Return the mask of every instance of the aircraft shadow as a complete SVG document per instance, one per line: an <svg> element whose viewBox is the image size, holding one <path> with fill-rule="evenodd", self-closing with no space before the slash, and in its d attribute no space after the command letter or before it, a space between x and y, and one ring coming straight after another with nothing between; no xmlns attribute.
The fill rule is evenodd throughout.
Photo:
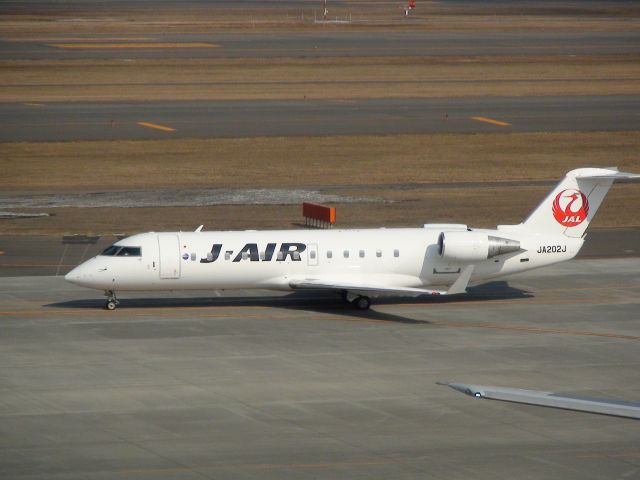
<svg viewBox="0 0 640 480"><path fill-rule="evenodd" d="M179 308L254 307L282 308L307 312L328 313L364 320L385 321L409 324L428 324L428 321L414 319L385 312L376 311L375 305L423 304L427 306L431 304L453 304L471 302L513 299L533 297L532 293L510 286L506 281L496 281L468 288L468 294L451 296L429 296L413 298L399 297L382 297L373 299L373 308L365 311L358 310L333 293L301 291L294 292L284 295L274 295L219 297L214 295L205 297L160 297L122 298L118 310ZM100 309L104 307L105 299L95 298L52 303L43 306L50 308L79 309Z"/></svg>

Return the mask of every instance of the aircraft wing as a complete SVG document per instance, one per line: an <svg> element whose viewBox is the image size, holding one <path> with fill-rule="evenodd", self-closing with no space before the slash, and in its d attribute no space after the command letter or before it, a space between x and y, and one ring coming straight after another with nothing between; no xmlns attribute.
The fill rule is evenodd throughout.
<svg viewBox="0 0 640 480"><path fill-rule="evenodd" d="M342 282L338 278L334 281L327 280L326 278L320 279L307 278L290 281L289 285L292 289L299 290L305 290L346 291L357 294L374 293L385 295L398 295L398 294L411 296L430 295L448 295L461 293L465 293L471 276L475 267L471 265L465 268L454 283L448 290L438 290L406 287L370 284L366 283Z"/></svg>

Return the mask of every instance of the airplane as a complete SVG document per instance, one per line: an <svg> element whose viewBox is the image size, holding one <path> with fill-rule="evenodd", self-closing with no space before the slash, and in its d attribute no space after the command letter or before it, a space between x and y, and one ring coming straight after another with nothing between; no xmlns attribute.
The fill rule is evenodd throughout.
<svg viewBox="0 0 640 480"><path fill-rule="evenodd" d="M584 243L586 230L614 181L639 182L640 174L619 172L615 167L603 168L581 168L570 171L521 224L515 225L500 225L495 229L478 229L459 224L427 224L420 228L407 228L247 231L203 231L202 225L194 232L152 232L139 234L120 240L69 272L64 278L73 284L104 291L107 298L105 309L114 310L119 303L115 292L221 289L319 290L336 292L358 309L365 310L371 306L371 297L464 294L469 285L569 260L575 257Z"/></svg>

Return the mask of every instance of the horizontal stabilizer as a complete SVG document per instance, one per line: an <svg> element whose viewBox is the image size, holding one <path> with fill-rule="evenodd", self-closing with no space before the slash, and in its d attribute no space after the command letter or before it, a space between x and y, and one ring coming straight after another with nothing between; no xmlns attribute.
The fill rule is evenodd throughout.
<svg viewBox="0 0 640 480"><path fill-rule="evenodd" d="M611 173L603 174L584 174L580 173L575 176L575 178L580 179L598 179L607 180L605 179L613 180L616 182L627 183L631 183L640 182L640 174L638 174L623 172L611 171Z"/></svg>

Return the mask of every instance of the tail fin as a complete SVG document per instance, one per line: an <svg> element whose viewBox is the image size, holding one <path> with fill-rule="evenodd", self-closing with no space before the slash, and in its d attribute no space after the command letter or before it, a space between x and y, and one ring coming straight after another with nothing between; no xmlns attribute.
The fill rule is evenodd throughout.
<svg viewBox="0 0 640 480"><path fill-rule="evenodd" d="M563 234L569 237L581 238L596 213L613 182L617 180L640 181L640 175L620 172L614 167L608 168L582 168L570 171L528 217L522 225L533 231L552 234Z"/></svg>

